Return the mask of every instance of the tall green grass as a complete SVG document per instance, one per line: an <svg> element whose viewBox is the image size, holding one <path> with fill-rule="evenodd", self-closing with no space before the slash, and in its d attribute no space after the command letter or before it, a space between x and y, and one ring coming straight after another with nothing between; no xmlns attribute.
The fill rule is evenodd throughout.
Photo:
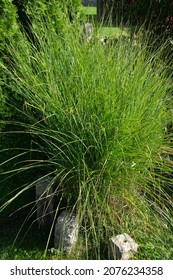
<svg viewBox="0 0 173 280"><path fill-rule="evenodd" d="M171 199L165 188L166 177L172 172L169 166L169 157L164 153L170 146L170 141L166 135L166 129L171 116L167 107L172 87L168 75L168 68L161 58L163 49L151 52L146 40L134 42L120 38L116 45L102 45L96 35L90 42L81 36L81 25L77 22L67 24L63 33L57 33L48 17L41 23L36 21L32 29L35 41L32 45L23 33L17 45L7 46L11 56L7 67L3 66L12 81L12 89L22 100L22 105L13 103L23 121L17 123L19 138L24 134L31 138L29 147L16 147L17 151L16 155L1 163L2 170L7 163L13 166L3 173L8 177L16 173L20 176L30 169L35 176L29 178L30 182L24 185L0 207L3 211L14 200L24 192L31 188L40 177L53 176L52 183L56 183L56 189L55 193L59 200L55 212L55 218L61 209L65 208L76 212L80 227L79 245L80 251L76 249L73 258L107 258L107 248L110 237L114 234L125 232L129 233L141 246L137 258L170 258L172 254L167 252L168 240L171 235L170 227L171 219ZM28 160L23 160L23 154L28 154ZM17 159L16 169L13 164ZM31 206L31 213L36 210ZM170 185L173 180L169 179ZM47 251L49 241L46 246Z"/></svg>

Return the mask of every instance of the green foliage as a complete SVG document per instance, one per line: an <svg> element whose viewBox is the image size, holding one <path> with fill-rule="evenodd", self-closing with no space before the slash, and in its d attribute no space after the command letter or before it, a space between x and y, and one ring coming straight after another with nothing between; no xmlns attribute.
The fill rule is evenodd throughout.
<svg viewBox="0 0 173 280"><path fill-rule="evenodd" d="M62 24L64 19L65 19L64 14L64 13L69 15L70 20L74 18L79 18L82 12L82 9L81 4L79 0L72 1L72 0L63 1L49 0L48 1L44 0L39 0L35 1L31 0L27 0L21 1L23 0L16 1L14 0L14 4L15 4L18 10L19 18L21 22L24 27L28 27L28 22L34 18L39 18L43 18L45 14L45 13L50 15L48 16L54 20L52 21L57 21ZM33 16L33 10L34 12L34 17Z"/></svg>
<svg viewBox="0 0 173 280"><path fill-rule="evenodd" d="M0 0L0 119L3 119L9 116L10 116L10 112L7 105L6 106L6 101L8 98L8 92L6 87L3 82L7 83L6 76L4 72L4 70L2 66L2 62L5 57L5 54L7 54L6 49L6 45L13 40L18 31L18 26L16 20L16 10L14 6L12 5L12 1L10 0ZM1 130L3 126L1 122L0 126L0 130Z"/></svg>
<svg viewBox="0 0 173 280"><path fill-rule="evenodd" d="M12 0L0 0L0 52L1 52L6 48L5 45L5 41L8 42L12 39L14 35L17 31L16 14L16 10L14 6L12 4Z"/></svg>

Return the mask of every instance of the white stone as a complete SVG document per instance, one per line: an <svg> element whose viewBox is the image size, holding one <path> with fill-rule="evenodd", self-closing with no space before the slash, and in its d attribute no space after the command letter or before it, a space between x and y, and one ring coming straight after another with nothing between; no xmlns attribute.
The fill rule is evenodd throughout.
<svg viewBox="0 0 173 280"><path fill-rule="evenodd" d="M78 235L79 227L76 219L76 215L74 213L70 213L66 210L63 210L57 219L57 221L55 225L54 246L57 249L61 251L66 253L70 253L73 247L77 241L78 237Z"/></svg>
<svg viewBox="0 0 173 280"><path fill-rule="evenodd" d="M138 245L128 234L124 233L122 234L115 236L117 237L113 237L110 239L110 243L109 254L110 259L128 260L132 258L134 253L137 252Z"/></svg>
<svg viewBox="0 0 173 280"><path fill-rule="evenodd" d="M92 39L93 35L93 27L92 23L88 22L86 23L85 23L83 28L82 35L83 41L85 38L88 42L89 41Z"/></svg>
<svg viewBox="0 0 173 280"><path fill-rule="evenodd" d="M52 179L49 177L45 178L41 178L35 185L36 193L36 205L37 219L39 227L46 225L44 226L51 224L53 217L54 208L53 201L54 192L52 183Z"/></svg>

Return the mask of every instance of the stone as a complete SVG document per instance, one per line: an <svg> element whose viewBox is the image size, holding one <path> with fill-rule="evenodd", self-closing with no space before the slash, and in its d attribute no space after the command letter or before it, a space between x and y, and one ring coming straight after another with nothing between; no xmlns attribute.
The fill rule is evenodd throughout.
<svg viewBox="0 0 173 280"><path fill-rule="evenodd" d="M110 259L119 260L128 260L132 258L134 253L137 252L138 245L128 234L124 233L122 234L115 236L117 237L112 237L110 240L109 253L109 257Z"/></svg>
<svg viewBox="0 0 173 280"><path fill-rule="evenodd" d="M53 221L54 211L54 190L52 182L52 178L48 177L46 178L42 178L36 182L38 183L35 184L36 196L36 207L37 219L39 227L39 228L43 226L51 225L52 221Z"/></svg>
<svg viewBox="0 0 173 280"><path fill-rule="evenodd" d="M55 226L54 241L54 245L55 249L57 249L62 252L69 253L70 253L73 247L76 243L78 238L79 227L76 219L76 215L73 213L71 213L66 210L65 210L61 212L61 213L58 217Z"/></svg>
<svg viewBox="0 0 173 280"><path fill-rule="evenodd" d="M83 28L82 35L82 39L84 40L87 39L85 40L90 41L92 39L93 35L93 27L92 23L88 22L86 23L85 23Z"/></svg>
<svg viewBox="0 0 173 280"><path fill-rule="evenodd" d="M104 45L114 46L118 43L118 39L114 37L110 37L104 36L106 37L101 37L100 40L101 44Z"/></svg>

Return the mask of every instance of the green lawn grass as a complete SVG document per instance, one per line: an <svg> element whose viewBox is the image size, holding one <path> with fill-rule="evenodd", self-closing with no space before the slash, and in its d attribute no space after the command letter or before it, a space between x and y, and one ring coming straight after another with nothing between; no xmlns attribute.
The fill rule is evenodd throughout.
<svg viewBox="0 0 173 280"><path fill-rule="evenodd" d="M123 36L121 35L128 36L129 34L129 28L125 28L123 29L119 27L114 27L102 26L99 31L99 34L104 37L104 36L113 37L118 37Z"/></svg>
<svg viewBox="0 0 173 280"><path fill-rule="evenodd" d="M83 6L83 9L86 15L96 15L97 13L97 8L92 6Z"/></svg>

